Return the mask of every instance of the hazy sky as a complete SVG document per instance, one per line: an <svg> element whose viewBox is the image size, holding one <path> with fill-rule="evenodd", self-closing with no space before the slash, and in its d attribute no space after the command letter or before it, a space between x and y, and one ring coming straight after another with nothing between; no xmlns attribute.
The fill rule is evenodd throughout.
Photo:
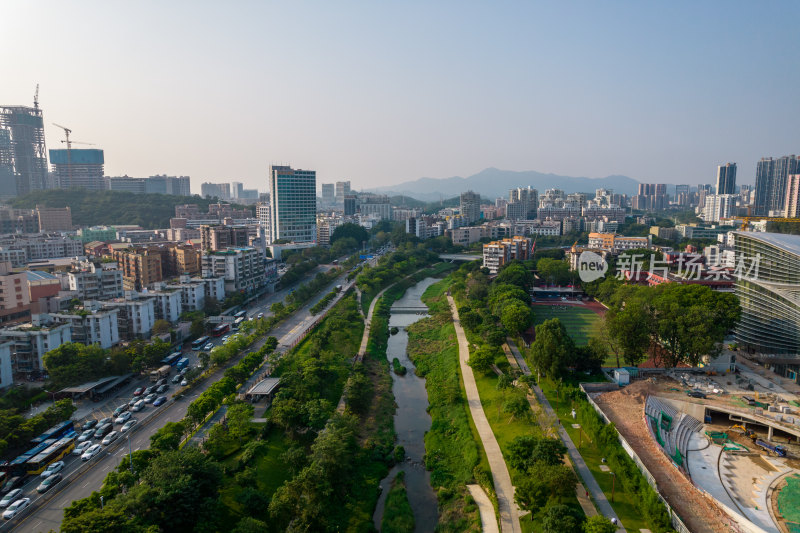
<svg viewBox="0 0 800 533"><path fill-rule="evenodd" d="M470 176L488 166L592 177L621 173L646 182L691 183L713 181L719 163L739 162L738 183L752 183L757 159L800 152L800 34L800 2L669 1L589 2L348 2L56 1L2 0L0 104L31 104L36 83L45 115L48 148L60 148L63 134L52 121L72 128L72 139L96 143L105 153L107 175L145 176L157 173L190 175L196 193L202 181L240 181L266 191L268 165L275 163L317 170L318 183L350 178L354 188L391 184L420 177Z"/></svg>

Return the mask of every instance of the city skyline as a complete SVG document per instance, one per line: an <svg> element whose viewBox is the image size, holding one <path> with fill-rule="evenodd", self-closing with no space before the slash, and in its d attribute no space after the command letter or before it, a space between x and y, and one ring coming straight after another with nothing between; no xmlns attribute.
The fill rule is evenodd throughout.
<svg viewBox="0 0 800 533"><path fill-rule="evenodd" d="M781 65L800 51L790 24L800 11L796 3L673 5L661 8L631 4L530 5L406 4L402 6L254 5L234 10L215 4L138 4L135 11L97 2L68 7L54 2L37 3L9 2L3 9L16 22L0 40L27 45L7 57L2 105L32 105L36 83L40 84L48 149L61 148L63 132L52 123L68 125L75 140L93 143L106 154L107 176L190 175L195 183L240 181L247 187L265 190L271 163L317 169L319 182L352 181L354 190L394 184L423 177L468 176L488 167L594 177L622 174L647 183L713 183L718 164L739 162L738 183L753 183L758 159L795 154L800 139L785 117L798 107L792 92L799 74ZM723 23L728 31L715 34L707 30ZM770 72L770 84L760 83L764 72Z"/></svg>

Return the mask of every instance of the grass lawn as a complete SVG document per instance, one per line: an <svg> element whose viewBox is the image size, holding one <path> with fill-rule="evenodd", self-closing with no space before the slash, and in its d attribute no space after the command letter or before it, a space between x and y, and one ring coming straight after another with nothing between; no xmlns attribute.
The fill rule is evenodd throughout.
<svg viewBox="0 0 800 533"><path fill-rule="evenodd" d="M595 444L588 441L587 435L580 430L572 427L574 422L570 414L572 406L570 402L558 398L555 386L551 380L542 378L541 385L542 389L565 429L575 444L580 446L580 453L602 490L610 502L612 491L612 475L600 469L602 456ZM612 506L622 522L623 526L629 531L636 531L648 527L647 523L641 516L634 501L637 496L625 492L620 483L616 484Z"/></svg>
<svg viewBox="0 0 800 533"><path fill-rule="evenodd" d="M549 319L558 318L564 325L568 333L577 346L587 345L590 338L601 331L603 321L601 316L590 309L577 305L565 305L563 309L557 306L545 305L536 305L532 307L534 314L534 325L538 325ZM602 365L606 367L617 367L617 357L610 353Z"/></svg>

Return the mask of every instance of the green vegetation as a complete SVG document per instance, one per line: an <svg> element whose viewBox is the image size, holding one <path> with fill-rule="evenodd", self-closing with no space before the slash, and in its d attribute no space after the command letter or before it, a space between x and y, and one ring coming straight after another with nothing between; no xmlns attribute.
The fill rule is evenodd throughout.
<svg viewBox="0 0 800 533"><path fill-rule="evenodd" d="M335 298L339 291L340 290L335 288L327 294L318 302L310 308L310 313L315 315L324 310L331 301Z"/></svg>
<svg viewBox="0 0 800 533"><path fill-rule="evenodd" d="M601 464L607 465L616 476L613 507L626 529L636 531L641 528L647 528L656 533L664 533L672 530L666 510L655 492L647 483L644 477L619 443L618 434L613 424L605 424L588 402L574 381L554 382L549 379L542 379L540 385L560 420L562 425L576 445L580 444L580 452L596 480L610 501L613 481L610 474L599 469ZM581 426L583 431L571 427L576 422L571 415L572 408L576 409L577 421ZM604 464L602 458L607 459Z"/></svg>
<svg viewBox="0 0 800 533"><path fill-rule="evenodd" d="M408 352L420 375L425 376L432 421L432 427L425 437L426 451L426 466L431 472L431 485L438 494L439 504L439 531L480 531L480 517L465 485L477 481L492 495L493 493L490 470L475 430L471 427L471 423L460 378L457 343L448 305L442 296L450 281L442 281L426 289L423 299L429 306L432 316L414 323L408 328L409 336Z"/></svg>
<svg viewBox="0 0 800 533"><path fill-rule="evenodd" d="M626 364L635 366L652 354L656 365L668 368L684 364L695 366L702 361L704 356L718 353L723 338L739 318L742 309L735 294L713 291L708 287L697 285L664 284L653 287L626 285L614 278L607 279L588 288L595 297L608 305L609 310L605 315L603 340L610 353L620 354Z"/></svg>
<svg viewBox="0 0 800 533"><path fill-rule="evenodd" d="M393 480L390 491L387 497L381 528L382 533L410 533L414 531L415 526L415 522L412 510L407 496L404 478L404 472L400 471Z"/></svg>
<svg viewBox="0 0 800 533"><path fill-rule="evenodd" d="M206 212L210 204L220 202L216 199L205 199L198 196L187 197L158 194L139 194L115 191L91 191L83 189L71 189L69 190L55 190L37 191L13 200L12 207L31 209L38 205L49 207L70 207L74 225L80 226L136 224L146 229L164 228L169 226L169 219L175 216L175 206L189 203L198 205L202 213ZM254 208L250 206L233 205L238 209L246 209L254 214Z"/></svg>
<svg viewBox="0 0 800 533"><path fill-rule="evenodd" d="M584 307L576 305L565 306L565 309L561 309L557 306L543 305L534 306L534 326L553 318L558 318L565 328L567 332L577 346L587 345L590 338L601 334L602 326L602 317L593 311Z"/></svg>
<svg viewBox="0 0 800 533"><path fill-rule="evenodd" d="M415 271L427 265L438 262L438 256L426 248L421 244L417 245L408 242L398 247L396 252L381 257L376 266L372 268L364 268L355 280L362 293L362 307L366 312L373 298L384 288L396 282Z"/></svg>
<svg viewBox="0 0 800 533"><path fill-rule="evenodd" d="M21 414L17 408L6 408L0 410L0 456L7 456L9 459L28 448L30 440L39 435L53 426L70 418L75 409L70 399L58 400L43 412L29 418Z"/></svg>
<svg viewBox="0 0 800 533"><path fill-rule="evenodd" d="M404 375L408 372L407 371L406 367L402 365L397 357L393 358L392 363L393 370L396 374L400 375Z"/></svg>

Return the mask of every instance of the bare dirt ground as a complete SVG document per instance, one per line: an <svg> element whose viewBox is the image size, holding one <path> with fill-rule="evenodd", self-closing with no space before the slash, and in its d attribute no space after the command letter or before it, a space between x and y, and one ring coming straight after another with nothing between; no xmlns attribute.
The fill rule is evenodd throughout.
<svg viewBox="0 0 800 533"><path fill-rule="evenodd" d="M694 533L736 531L730 518L699 491L694 486L684 475L675 468L649 434L644 421L644 405L646 397L651 394L660 394L664 386L662 378L659 388L647 381L638 381L618 391L596 394L591 396L630 444L642 460L655 479L661 494L675 510L690 530Z"/></svg>

